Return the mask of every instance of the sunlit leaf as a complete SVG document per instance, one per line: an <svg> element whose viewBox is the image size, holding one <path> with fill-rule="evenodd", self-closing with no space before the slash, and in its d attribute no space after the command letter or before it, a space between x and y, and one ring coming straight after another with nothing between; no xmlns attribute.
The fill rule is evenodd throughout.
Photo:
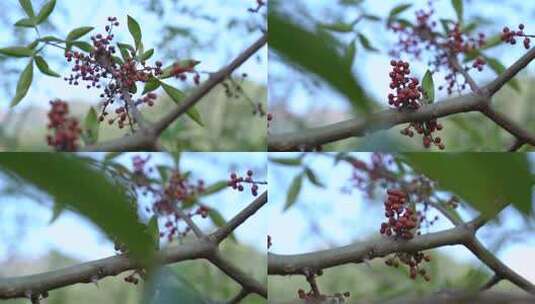
<svg viewBox="0 0 535 304"><path fill-rule="evenodd" d="M35 27L35 20L32 18L25 18L18 20L14 25L17 27L22 27L31 28Z"/></svg>
<svg viewBox="0 0 535 304"><path fill-rule="evenodd" d="M462 24L463 22L463 15L464 11L463 4L463 0L451 0L452 5L456 13L459 24Z"/></svg>
<svg viewBox="0 0 535 304"><path fill-rule="evenodd" d="M324 188L325 186L318 178L317 176L311 168L307 167L306 167L304 172L308 179L313 185Z"/></svg>
<svg viewBox="0 0 535 304"><path fill-rule="evenodd" d="M44 59L43 57L39 56L35 56L34 58L37 66L40 71L44 74L49 76L59 78L60 76L59 74L55 72L50 69L48 64Z"/></svg>
<svg viewBox="0 0 535 304"><path fill-rule="evenodd" d="M23 47L16 46L14 47L0 48L0 54L1 54L12 57L19 57L17 58L26 57L31 57L34 52L31 48Z"/></svg>
<svg viewBox="0 0 535 304"><path fill-rule="evenodd" d="M130 32L135 42L136 50L139 49L141 43L142 37L141 29L138 23L135 19L130 16L128 16L128 22L127 20L128 26L129 32Z"/></svg>
<svg viewBox="0 0 535 304"><path fill-rule="evenodd" d="M423 92L425 96L426 102L430 104L434 102L435 96L434 92L435 92L434 82L433 80L432 73L428 70L427 70L422 80L422 84Z"/></svg>
<svg viewBox="0 0 535 304"><path fill-rule="evenodd" d="M28 17L32 18L36 17L35 16L34 10L32 5L31 0L19 0L19 2L21 6L28 16Z"/></svg>
<svg viewBox="0 0 535 304"><path fill-rule="evenodd" d="M56 4L56 0L51 0L45 4L41 9L36 18L36 24L39 24L45 21L50 15L54 9Z"/></svg>
<svg viewBox="0 0 535 304"><path fill-rule="evenodd" d="M84 134L86 139L86 144L93 144L97 142L98 140L100 123L99 125L98 117L97 113L93 107L91 107L88 112L85 118L84 123Z"/></svg>
<svg viewBox="0 0 535 304"><path fill-rule="evenodd" d="M80 28L73 29L67 36L66 40L70 41L74 41L82 37L90 32L95 28L93 27L78 27Z"/></svg>
<svg viewBox="0 0 535 304"><path fill-rule="evenodd" d="M372 46L371 43L367 37L361 33L358 33L358 37L361 44L366 50L374 52L378 52L379 50Z"/></svg>
<svg viewBox="0 0 535 304"><path fill-rule="evenodd" d="M26 95L33 80L33 58L28 64L21 74L21 75L18 81L16 92L16 94L10 105L12 107L16 106Z"/></svg>
<svg viewBox="0 0 535 304"><path fill-rule="evenodd" d="M160 87L160 81L156 78L151 76L147 82L146 82L143 90L142 95L144 95L157 89Z"/></svg>

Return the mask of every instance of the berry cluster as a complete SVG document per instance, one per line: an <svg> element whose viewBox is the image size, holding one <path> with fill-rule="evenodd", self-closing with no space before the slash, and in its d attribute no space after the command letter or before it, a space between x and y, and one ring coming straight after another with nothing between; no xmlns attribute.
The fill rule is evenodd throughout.
<svg viewBox="0 0 535 304"><path fill-rule="evenodd" d="M405 109L414 110L420 108L422 104L423 90L419 83L418 79L409 76L410 72L410 66L408 62L391 60L392 71L389 74L391 80L390 84L390 88L395 90L395 94L391 93L388 96L388 103L397 109ZM433 136L433 132L442 130L442 126L436 119L432 119L424 122L412 122L405 128L401 130L400 134L410 137L414 137L414 131L423 135L422 141L425 148L429 148L433 143L442 150L446 148L442 142L441 138L437 136Z"/></svg>
<svg viewBox="0 0 535 304"><path fill-rule="evenodd" d="M392 90L396 89L396 95L392 94L392 93L388 95L388 103L398 109L418 109L421 105L420 100L422 96L421 93L423 90L419 83L418 79L407 77L410 73L409 63L401 60L397 61L393 60L390 63L392 67L392 71L388 74L391 78L390 87Z"/></svg>
<svg viewBox="0 0 535 304"><path fill-rule="evenodd" d="M243 183L246 183L251 184L251 193L254 197L258 195L259 182L253 180L252 175L253 177L253 171L249 169L246 173L246 178L238 176L235 172L230 174L230 179L228 182L228 186L235 190L242 191L244 191L244 188Z"/></svg>
<svg viewBox="0 0 535 304"><path fill-rule="evenodd" d="M392 267L399 268L400 263L409 266L409 277L414 280L419 275L423 277L425 281L430 281L431 279L430 275L427 272L421 265L423 262L427 262L431 261L431 257L421 252L414 253L397 253L392 257L386 259L385 264Z"/></svg>
<svg viewBox="0 0 535 304"><path fill-rule="evenodd" d="M421 10L416 11L416 24L413 26L408 26L402 22L394 21L389 24L389 28L400 37L396 46L390 53L393 57L400 57L401 53L405 53L410 55L419 60L424 50L429 51L431 58L429 65L433 67L432 72L436 72L443 68L450 71L445 77L447 84L447 90L448 94L452 94L454 90L461 92L466 88L467 80L459 84L458 74L460 73L452 63L451 58L456 58L461 54L466 55L484 46L486 42L484 33L478 33L476 37L472 37L469 33L462 31L462 27L457 23L452 23L446 24L446 35L439 33L435 30L437 22L431 19L436 11L432 7L432 2L429 2L429 11ZM478 57L475 64L463 68L468 71L472 68L482 71L483 67L486 63L482 58ZM444 89L440 85L439 90Z"/></svg>
<svg viewBox="0 0 535 304"><path fill-rule="evenodd" d="M183 209L187 209L192 207L198 196L205 192L205 182L201 179L191 183L189 174L182 174L176 170L171 171L168 181L161 187L157 187L152 184L149 174L153 171L152 167L145 168L150 159L150 155L145 158L135 155L132 159L134 169L132 178L135 188L145 195L151 194L154 198L150 208L146 207L145 211L149 213L153 213L161 217L165 218L164 227L165 231L160 232L160 237L166 237L170 243L174 237L183 237L191 230L187 225L181 231L179 224L184 220L177 211L178 208ZM185 216L192 218L196 216L207 217L210 209L204 205L198 204L195 210L184 212Z"/></svg>
<svg viewBox="0 0 535 304"><path fill-rule="evenodd" d="M404 239L412 239L414 235L413 229L417 228L418 224L418 219L411 208L407 206L407 195L403 191L396 189L388 189L387 191L388 197L384 203L385 211L385 215L389 220L381 224L380 233L387 236L393 236Z"/></svg>
<svg viewBox="0 0 535 304"><path fill-rule="evenodd" d="M100 97L104 99L102 109L99 120L104 121L105 117L109 115L107 108L119 99L122 103L115 109L116 117L108 119L110 125L117 121L119 128L123 128L128 118L128 122L131 126L136 122L129 116L129 109L126 100L132 98L136 82L146 82L151 78L162 74L162 63L158 61L154 67L149 66L144 62L139 62L134 59L136 54L131 50L127 50L127 54L125 62L115 60L113 56L117 51L115 46L111 45L114 38L112 32L114 26L120 26L116 17L108 17L110 24L105 27L107 33L95 35L91 37L92 43L92 51L87 54L80 52L66 51L65 56L68 62L74 61L73 74L64 78L69 84L77 86L83 81L87 83L86 87L89 89L93 87L98 89L102 88L101 81L108 80ZM153 105L156 98L155 94L149 93L150 94L134 102L135 106L142 104Z"/></svg>
<svg viewBox="0 0 535 304"><path fill-rule="evenodd" d="M77 119L69 116L69 108L66 102L58 99L50 102L52 109L48 112L49 123L46 127L50 130L52 130L53 134L46 137L48 145L53 147L57 151L76 151L78 147L77 142L82 132Z"/></svg>
<svg viewBox="0 0 535 304"><path fill-rule="evenodd" d="M501 40L508 44L515 45L516 43L516 38L514 37L524 37L523 42L525 48L528 49L530 48L530 37L534 37L533 36L527 35L524 33L524 28L525 28L524 24L519 24L518 27L518 31L516 31L512 30L507 27L503 28L501 36Z"/></svg>

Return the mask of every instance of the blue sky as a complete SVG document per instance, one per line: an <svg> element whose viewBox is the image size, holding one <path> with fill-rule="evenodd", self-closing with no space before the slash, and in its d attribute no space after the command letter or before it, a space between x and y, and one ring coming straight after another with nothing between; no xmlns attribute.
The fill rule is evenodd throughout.
<svg viewBox="0 0 535 304"><path fill-rule="evenodd" d="M213 72L227 64L243 50L261 36L261 32L245 35L239 31L228 31L223 24L234 18L244 19L249 18L251 22L259 22L261 17L248 13L246 8L253 7L256 1L250 0L228 0L223 3L217 0L203 1L202 5L204 9L198 13L208 13L219 18L216 24L192 19L179 14L166 17L162 20L155 14L150 14L139 5L134 6L127 0L60 1L49 19L60 28L57 33L51 33L41 30L43 35L53 34L64 38L70 30L82 26L95 26L94 34L104 31L108 16L117 16L121 23L119 30L115 31L117 41L132 42L126 23L127 14L132 16L141 24L145 49L156 48L156 52L152 60L161 60L169 65L174 59L161 57L156 47L157 43L161 41L160 25L164 22L177 26L190 26L194 22L194 29L202 42L207 42L217 36L215 49L207 48L193 52L194 59L202 61L199 70ZM100 91L95 89L89 90L82 88L67 85L63 78L55 78L44 76L35 68L34 75L34 84L26 97L17 109L19 111L25 107L31 105L47 106L49 100L59 97L68 100L78 100L89 101L95 104L99 99ZM253 58L239 68L238 73L247 73L251 79L261 84L266 84L267 78L267 47L264 47L258 54L265 59L259 62ZM69 74L69 68L61 58L61 50L51 47L45 58L55 58L59 60L49 60L50 67L62 75ZM17 8L8 14L10 21L14 23L25 15L20 7L17 0L3 0L8 2L7 6ZM14 44L14 39L8 34L12 30L0 29L0 47L8 46ZM27 63L27 58L12 60L15 67L22 69ZM11 93L0 92L0 100L6 100L14 94L14 86ZM36 10L45 1L32 1ZM176 46L176 48L183 57L189 52ZM163 1L168 4L167 9L172 9L170 3L175 1ZM28 28L29 34L34 35L33 30ZM2 106L7 107L9 102L5 101ZM84 40L89 41L89 34ZM176 43L181 44L179 38Z"/></svg>
<svg viewBox="0 0 535 304"><path fill-rule="evenodd" d="M372 53L363 49L361 45L357 45L357 56L352 70L366 90L379 102L383 101L386 107L386 94L389 90L389 79L388 74L390 70L388 52L397 40L395 35L387 30L383 22L362 22L357 26L358 30L365 34L376 48L381 49L380 53ZM473 16L475 12L492 20L493 24L480 28L488 36L500 32L504 25L515 27L521 22L525 24L528 31L535 32L535 23L531 22L535 17L535 1L508 0L506 5L497 5L498 1L465 1L465 19ZM299 82L292 87L292 94L288 95L286 91L282 91L283 101L287 103L289 110L296 114L303 115L315 109L322 109L326 108L346 112L350 115L350 104L339 94L325 86L310 92L303 87ZM307 0L300 2L308 9L315 20L319 20L326 23L340 21L335 16L341 15L344 21L353 21L358 15L358 11L351 9L340 10L337 1ZM367 13L383 17L387 16L391 9L397 5L404 3L413 3L413 7L401 15L410 20L414 20L414 11L421 8L426 8L427 1L394 0L390 1L382 0L376 1L366 0L364 7ZM509 45L498 47L489 51L488 55L498 58L507 66L511 64L527 51L519 45L513 47ZM455 13L452 8L450 0L435 0L436 18L448 18L455 19ZM293 78L293 72L288 68L279 64L269 64L270 75L289 78ZM414 75L421 79L427 69L426 62L421 63L404 56L403 60L409 60ZM481 73L472 73L476 81L484 83L496 76L489 68ZM341 34L337 36L348 44L355 36L350 34ZM434 75L436 87L443 81L444 73ZM293 8L296 2L285 2L286 12ZM531 65L526 70L532 74L535 70L535 66ZM436 92L438 100L445 96L444 92ZM280 89L285 90L284 84Z"/></svg>
<svg viewBox="0 0 535 304"><path fill-rule="evenodd" d="M0 214L1 218L7 219L0 224L0 233L14 243L21 250L16 252L18 256L31 257L36 258L45 254L50 250L58 250L66 255L86 261L114 255L113 244L107 240L97 227L78 214L67 212L63 214L53 224L48 225L52 214L51 209L37 204L29 199L3 199ZM181 168L186 171L191 169L194 179L203 178L207 185L223 180L227 180L231 172L238 172L244 174L248 169L252 169L256 180L266 181L266 153L183 153L181 161ZM203 202L221 212L225 219L229 219L245 207L253 200L253 196L248 191L240 192L229 189L207 197ZM236 230L236 236L240 242L264 251L267 231L267 210L260 210ZM152 153L151 164L172 164L172 160L167 155ZM207 231L212 231L213 227L210 220L195 219L199 226ZM121 156L118 161L131 168L131 155L147 155L137 153ZM0 261L6 258L10 249L5 243L0 249ZM25 237L20 240L17 236L17 230L21 226L25 227ZM17 214L25 214L29 221L22 223ZM102 158L103 154L88 154L97 158ZM266 190L266 186L260 186L260 192Z"/></svg>
<svg viewBox="0 0 535 304"><path fill-rule="evenodd" d="M314 170L325 185L326 189L316 187L305 181L301 192L295 205L286 212L282 212L286 199L286 194L293 178L302 171L298 168L269 163L269 178L270 190L270 208L269 233L274 241L270 252L285 254L294 254L348 244L355 241L368 239L374 236L379 237L378 229L384 218L381 201L384 197L380 196L374 201L367 200L361 192L355 190L350 194L346 194L341 191L351 176L351 167L342 163L333 167L333 158L324 156L310 156L305 159L307 164ZM535 283L535 266L526 262L532 260L535 255L535 235L531 234L520 242L513 242L503 248L497 255L508 265ZM511 208L507 208L501 214L502 221L499 227L485 226L477 234L486 245L491 245L497 239L489 236L494 234L499 235L508 229L518 229L522 227L522 217ZM461 246L443 247L438 250L458 261L478 265L482 265L468 250ZM426 232L435 232L453 227L446 219L442 218ZM318 223L324 237L311 233L310 222ZM474 212L464 209L459 209L464 220L470 220L475 216ZM295 154L269 153L270 157L295 157ZM368 160L370 153L355 153L360 158ZM430 219L439 213L433 211L429 215ZM535 154L533 158L535 164Z"/></svg>

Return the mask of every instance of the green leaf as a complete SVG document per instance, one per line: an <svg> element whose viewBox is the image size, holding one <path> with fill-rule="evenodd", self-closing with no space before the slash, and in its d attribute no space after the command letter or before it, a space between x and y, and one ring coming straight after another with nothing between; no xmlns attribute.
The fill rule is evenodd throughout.
<svg viewBox="0 0 535 304"><path fill-rule="evenodd" d="M7 56L20 58L25 57L29 57L33 56L34 51L31 49L27 47L22 47L16 46L14 47L0 48L0 54L6 55Z"/></svg>
<svg viewBox="0 0 535 304"><path fill-rule="evenodd" d="M179 90L173 87L162 82L161 83L161 84L166 93L167 93L176 104L180 104L184 97L184 93ZM195 107L191 107L186 113L191 119L201 126L204 126L200 114Z"/></svg>
<svg viewBox="0 0 535 304"><path fill-rule="evenodd" d="M38 39L38 41L47 42L63 42L65 41L61 39L53 36L45 36L43 37Z"/></svg>
<svg viewBox="0 0 535 304"><path fill-rule="evenodd" d="M55 7L56 3L56 0L51 0L45 4L41 9L36 18L36 24L39 24L45 21L50 15L53 11Z"/></svg>
<svg viewBox="0 0 535 304"><path fill-rule="evenodd" d="M506 68L500 61L494 58L486 56L484 56L485 59L490 68L498 75L500 75L505 72ZM520 93L521 92L521 88L519 83L517 79L516 78L512 78L507 82L507 86L508 85L516 91Z"/></svg>
<svg viewBox="0 0 535 304"><path fill-rule="evenodd" d="M527 155L520 153L408 153L403 156L415 170L436 181L441 189L451 191L459 196L463 200L487 216L492 217L503 208L505 204L510 203L524 214L532 213L532 192L533 180L530 173L530 165Z"/></svg>
<svg viewBox="0 0 535 304"><path fill-rule="evenodd" d="M98 116L96 110L92 107L91 107L88 112L85 118L84 123L84 132L86 140L86 144L93 144L97 142L98 141L99 133L99 129L100 125L98 120Z"/></svg>
<svg viewBox="0 0 535 304"><path fill-rule="evenodd" d="M344 56L340 55L336 47L336 42L324 33L315 33L311 32L276 12L276 9L270 9L269 15L270 33L268 43L271 49L288 61L313 74L318 76L324 80L332 87L347 97L354 107L356 109L366 114L371 112L373 106L373 102L365 92L355 77L347 67L347 63Z"/></svg>
<svg viewBox="0 0 535 304"><path fill-rule="evenodd" d="M67 36L66 40L71 42L76 40L82 37L90 32L95 28L93 27L80 27L71 31Z"/></svg>
<svg viewBox="0 0 535 304"><path fill-rule="evenodd" d="M300 175L295 176L292 182L288 191L285 205L283 210L285 211L287 210L295 204L297 200L297 198L301 190L304 175L302 174L298 174Z"/></svg>
<svg viewBox="0 0 535 304"><path fill-rule="evenodd" d="M463 25L463 0L451 0L452 5L456 13L459 24Z"/></svg>
<svg viewBox="0 0 535 304"><path fill-rule="evenodd" d="M141 29L138 23L135 19L130 16L128 16L128 28L135 42L136 50L139 49L141 43L142 37Z"/></svg>
<svg viewBox="0 0 535 304"><path fill-rule="evenodd" d="M25 18L18 20L14 25L17 27L22 27L31 28L35 27L35 20L32 18Z"/></svg>
<svg viewBox="0 0 535 304"><path fill-rule="evenodd" d="M27 44L27 48L34 50L36 50L34 49L38 46L39 42L40 41L36 40L34 41L28 45Z"/></svg>
<svg viewBox="0 0 535 304"><path fill-rule="evenodd" d="M10 105L12 107L16 106L26 95L33 80L33 58L28 64L21 74L21 75L18 81L16 92L16 94Z"/></svg>
<svg viewBox="0 0 535 304"><path fill-rule="evenodd" d="M323 24L319 24L320 27L327 30L344 33L351 32L353 31L353 24L340 22L336 22L338 23L327 24L321 23Z"/></svg>
<svg viewBox="0 0 535 304"><path fill-rule="evenodd" d="M157 165L159 166L156 166L158 172L160 176L161 180L163 184L167 183L169 175L169 167L161 165Z"/></svg>
<svg viewBox="0 0 535 304"><path fill-rule="evenodd" d="M353 66L356 55L356 41L354 38L347 47L345 51L345 60L346 62L349 67L350 71L352 67Z"/></svg>
<svg viewBox="0 0 535 304"><path fill-rule="evenodd" d="M152 240L145 232L145 226L138 221L137 210L132 206L133 202L128 197L125 189L121 187L116 183L111 182L108 176L89 164L86 160L70 154L50 153L37 153L23 155L14 153L3 155L0 159L0 168L15 174L38 189L49 194L56 202L60 202L86 217L98 226L112 239L116 239L128 248L129 255L140 261L148 262L153 255Z"/></svg>
<svg viewBox="0 0 535 304"><path fill-rule="evenodd" d="M432 74L429 70L427 70L422 80L422 86L427 103L431 104L432 103L434 102L435 94L434 95L435 89Z"/></svg>
<svg viewBox="0 0 535 304"><path fill-rule="evenodd" d="M35 56L35 61L38 68L42 73L49 76L58 78L60 75L50 69L48 64L44 59L43 57L39 56Z"/></svg>
<svg viewBox="0 0 535 304"><path fill-rule="evenodd" d="M292 158L278 158L270 157L269 160L270 161L278 164L290 166L300 166L302 163L302 157Z"/></svg>
<svg viewBox="0 0 535 304"><path fill-rule="evenodd" d="M228 188L228 181L219 181L206 187L204 192L200 194L202 194L202 196L205 196L213 194L225 189Z"/></svg>
<svg viewBox="0 0 535 304"><path fill-rule="evenodd" d="M144 95L157 89L160 87L160 81L156 78L151 76L147 82L146 82L143 90L142 95Z"/></svg>
<svg viewBox="0 0 535 304"><path fill-rule="evenodd" d="M146 230L148 234L152 239L155 246L155 249L159 249L160 231L159 232L158 217L155 215L153 215L147 224L147 226Z"/></svg>
<svg viewBox="0 0 535 304"><path fill-rule="evenodd" d="M313 185L323 188L325 188L325 186L317 177L313 170L308 167L306 167L304 172L308 179Z"/></svg>
<svg viewBox="0 0 535 304"><path fill-rule="evenodd" d="M374 52L378 52L379 50L372 46L369 40L366 36L361 33L358 33L358 37L360 42L365 49Z"/></svg>
<svg viewBox="0 0 535 304"><path fill-rule="evenodd" d="M154 52L154 49L152 48L143 53L143 55L141 57L141 61L145 61L149 59L153 56Z"/></svg>
<svg viewBox="0 0 535 304"><path fill-rule="evenodd" d="M54 204L52 210L52 216L49 222L49 224L51 224L56 221L63 212L65 209L65 205L60 202L54 202Z"/></svg>
<svg viewBox="0 0 535 304"><path fill-rule="evenodd" d="M35 17L35 15L31 1L32 0L19 0L19 2L21 6L28 16L28 17L33 18Z"/></svg>
<svg viewBox="0 0 535 304"><path fill-rule="evenodd" d="M83 41L75 41L71 43L73 44L71 45L75 46L80 49L84 51L89 53L93 51L93 47L90 43Z"/></svg>
<svg viewBox="0 0 535 304"><path fill-rule="evenodd" d="M393 20L394 17L400 14L408 9L413 5L411 4L402 4L393 8L390 12L388 18L389 20Z"/></svg>

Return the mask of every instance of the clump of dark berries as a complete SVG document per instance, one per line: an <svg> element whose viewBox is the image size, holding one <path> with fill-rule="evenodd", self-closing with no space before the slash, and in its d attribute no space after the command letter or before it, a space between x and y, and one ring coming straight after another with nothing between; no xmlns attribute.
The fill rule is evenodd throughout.
<svg viewBox="0 0 535 304"><path fill-rule="evenodd" d="M66 102L58 99L50 102L52 108L51 109L48 114L49 122L47 128L52 131L52 135L47 135L47 141L48 145L53 147L57 151L76 151L78 147L77 142L82 132L77 119L69 116L69 108Z"/></svg>
<svg viewBox="0 0 535 304"><path fill-rule="evenodd" d="M246 173L246 178L238 176L235 172L230 174L230 179L228 182L228 186L235 190L242 191L244 191L244 187L243 183L246 183L251 184L251 193L254 197L258 195L259 182L253 180L253 174L254 174L252 170L248 170Z"/></svg>
<svg viewBox="0 0 535 304"><path fill-rule="evenodd" d="M389 74L391 80L390 85L390 89L395 90L395 94L388 94L388 103L398 109L418 109L421 105L420 100L422 96L421 93L423 90L419 83L418 79L409 77L410 72L409 63L401 60L397 61L393 60L390 63L392 67L392 70Z"/></svg>
<svg viewBox="0 0 535 304"><path fill-rule="evenodd" d="M518 25L518 29L517 31L509 29L507 26L503 28L501 35L501 40L508 44L515 45L517 41L515 39L520 38L524 37L523 42L525 48L528 49L530 48L530 37L534 37L533 36L527 35L523 32L525 27L523 23Z"/></svg>
<svg viewBox="0 0 535 304"><path fill-rule="evenodd" d="M388 196L385 202L384 201L385 215L388 220L381 224L380 233L387 236L395 236L396 238L411 239L414 237L413 229L417 228L418 224L418 219L411 208L407 206L407 195L402 191L395 189L388 189L387 192Z"/></svg>
<svg viewBox="0 0 535 304"><path fill-rule="evenodd" d="M408 62L391 60L392 70L389 75L391 79L390 88L396 91L388 95L388 103L395 108L400 110L404 109L415 110L422 106L423 90L419 83L418 79L409 76L410 72L410 66ZM400 133L406 136L413 137L415 132L423 135L422 142L425 148L429 148L433 144L442 150L446 148L441 138L437 136L433 136L433 132L442 130L442 126L435 118L428 121L422 122L411 122L406 128L402 129Z"/></svg>
<svg viewBox="0 0 535 304"><path fill-rule="evenodd" d="M91 37L92 49L89 53L67 50L65 54L66 61L74 63L71 76L63 78L70 84L77 86L84 83L87 88L103 89L103 93L99 96L104 99L99 120L104 121L109 114L108 109L111 105L119 103L114 111L116 116L108 119L109 124L118 123L119 128L123 128L127 122L132 126L135 122L130 113L130 107L145 104L152 107L156 98L152 92L137 101L132 101L130 106L127 101L133 98L133 91L137 82L146 82L151 78L163 74L161 62L157 62L154 67L147 65L144 61L139 62L131 50L126 50L124 62L116 60L114 55L117 51L116 47L111 45L114 38L113 27L120 25L116 17L108 17L110 24L105 27L105 34L98 34Z"/></svg>

